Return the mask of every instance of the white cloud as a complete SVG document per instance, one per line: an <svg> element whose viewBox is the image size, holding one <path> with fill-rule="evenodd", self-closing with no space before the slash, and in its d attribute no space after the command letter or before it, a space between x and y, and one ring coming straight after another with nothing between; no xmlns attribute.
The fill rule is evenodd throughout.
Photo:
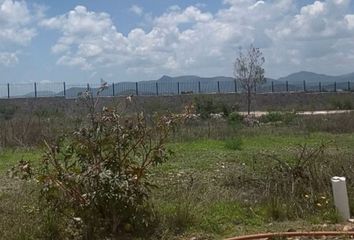
<svg viewBox="0 0 354 240"><path fill-rule="evenodd" d="M348 60L347 69L351 69L350 64L354 62L353 52L347 50L354 45L351 40L354 35L354 15L349 6L350 0L333 0L317 1L299 8L296 0L271 0L267 1L247 0L224 0L223 8L214 13L207 12L196 6L190 6L183 9L177 6L171 7L164 13L149 20L150 27L132 29L127 35L123 35L115 26L109 14L90 11L81 5L66 14L41 21L42 26L60 31L61 35L52 49L53 53L60 55L57 64L72 66L94 71L105 68L111 68L124 73L127 76L138 76L142 78L155 77L166 73L175 74L232 75L232 65L237 49L241 46L246 47L251 43L262 48L266 58L266 70L269 75L280 75L298 70L310 68L315 71L328 70L328 65L333 65L333 72L343 70L343 66L330 61L335 60L342 63L344 58Z"/></svg>
<svg viewBox="0 0 354 240"><path fill-rule="evenodd" d="M345 35L351 34L345 24L345 14L349 9L349 1L341 0L343 1L335 0L327 0L322 2L316 1L312 4L307 5L302 7L299 13L295 15L288 21L283 21L274 28L269 34L277 38L290 39L309 40L329 38L339 38Z"/></svg>
<svg viewBox="0 0 354 240"><path fill-rule="evenodd" d="M137 5L132 5L130 9L129 10L133 13L139 16L141 16L143 13L143 8Z"/></svg>
<svg viewBox="0 0 354 240"><path fill-rule="evenodd" d="M26 45L35 37L37 33L35 28L31 27L31 23L34 19L36 17L32 15L26 3L27 2L22 2L10 0L0 0L0 29L1 27L0 36L0 45L7 43L12 43L22 45Z"/></svg>
<svg viewBox="0 0 354 240"><path fill-rule="evenodd" d="M0 52L0 65L9 66L11 66L17 64L19 60L16 53L8 52Z"/></svg>
<svg viewBox="0 0 354 240"><path fill-rule="evenodd" d="M168 10L171 11L180 11L181 9L181 7L177 5L173 5L169 7Z"/></svg>
<svg viewBox="0 0 354 240"><path fill-rule="evenodd" d="M265 4L265 2L263 1L258 1L253 5L249 6L248 9L252 10L260 6L261 5Z"/></svg>
<svg viewBox="0 0 354 240"><path fill-rule="evenodd" d="M43 16L44 8L38 5L33 6L33 8L31 11L30 9L25 1L4 0L0 0L0 51L4 51L1 54L0 64L7 66L15 64L19 61L16 51L12 52L9 52L8 49L17 49L20 47L27 46L37 34L37 32L34 26L35 21Z"/></svg>
<svg viewBox="0 0 354 240"><path fill-rule="evenodd" d="M345 21L346 19L347 26L350 30L354 29L354 15L349 15L349 14L345 16Z"/></svg>
<svg viewBox="0 0 354 240"><path fill-rule="evenodd" d="M41 21L40 25L52 29L57 29L63 34L52 48L53 53L60 54L65 54L56 62L59 64L71 66L78 66L84 69L91 69L96 64L107 62L113 56L112 54L118 55L126 53L127 47L126 38L120 33L116 29L110 17L107 13L97 13L88 11L84 6L77 6L75 9L67 13L67 14Z"/></svg>

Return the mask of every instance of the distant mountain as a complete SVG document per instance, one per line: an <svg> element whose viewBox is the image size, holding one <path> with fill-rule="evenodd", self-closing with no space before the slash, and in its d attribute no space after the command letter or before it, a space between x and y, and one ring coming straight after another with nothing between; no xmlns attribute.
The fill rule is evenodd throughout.
<svg viewBox="0 0 354 240"><path fill-rule="evenodd" d="M160 82L171 82L190 83L195 82L193 83L200 82L207 82L230 81L234 81L234 78L230 77L219 76L213 77L201 77L192 75L188 75L182 76L172 77L164 75L159 79L155 81Z"/></svg>
<svg viewBox="0 0 354 240"><path fill-rule="evenodd" d="M317 83L321 82L325 84L328 83L354 81L354 72L352 73L337 76L333 76L324 74L320 74L312 72L306 71L301 71L299 72L293 73L287 76L278 78L279 79L266 78L266 85L271 84L272 80L275 83L284 82L288 81L289 84L303 84L304 79L308 83L314 83L319 84ZM175 82L184 83L189 82L187 83L204 82L202 83L211 82L221 82L234 81L233 77L218 76L214 77L201 77L193 75L178 76L174 77L163 75L160 79L156 80L152 80L148 82L170 83Z"/></svg>
<svg viewBox="0 0 354 240"><path fill-rule="evenodd" d="M173 77L165 75L156 80L140 81L136 84L135 82L120 82L113 85L109 84L108 88L101 93L101 96L113 96L113 91L115 96L122 95L134 95L138 92L139 95L153 95L162 94L167 95L189 93L199 93L234 92L236 86L239 92L241 90L239 81L235 83L234 78L222 76L210 77L201 77L192 75L177 76ZM348 81L352 83L354 90L354 73L351 73L338 76L333 76L305 71L301 71L276 79L267 78L265 83L257 87L257 92L262 92L279 91L286 91L286 82L288 82L288 91L300 91L304 90L304 86L303 81L306 81L306 91L318 91L320 88L324 91L333 91L335 87L339 90L344 90L348 89ZM67 98L75 98L81 93L86 91L86 87L72 87L65 90ZM49 96L64 96L63 91L57 93L49 91L38 91L36 95L40 97ZM33 97L35 92L30 92L23 97ZM90 88L95 96L99 88Z"/></svg>
<svg viewBox="0 0 354 240"><path fill-rule="evenodd" d="M40 97L49 97L58 96L62 96L64 95L59 95L59 94L52 91L37 91L37 96ZM28 93L20 97L25 97L25 98L29 97L33 97L35 96L35 92L32 92Z"/></svg>
<svg viewBox="0 0 354 240"><path fill-rule="evenodd" d="M297 83L301 83L305 80L308 83L317 83L321 82L324 83L345 82L350 81L354 81L354 73L346 74L345 75L333 76L311 72L305 71L301 71L296 73L295 73L288 75L288 76L277 79L277 81L285 82L286 81L293 84Z"/></svg>

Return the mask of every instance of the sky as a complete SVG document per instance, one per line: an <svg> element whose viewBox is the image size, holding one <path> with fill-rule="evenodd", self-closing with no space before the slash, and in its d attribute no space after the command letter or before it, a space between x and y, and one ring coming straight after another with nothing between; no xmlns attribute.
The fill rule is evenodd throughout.
<svg viewBox="0 0 354 240"><path fill-rule="evenodd" d="M69 1L47 0L0 0L0 84L37 82L50 83L66 81L73 84L88 83L98 83L101 78L109 82L134 81L158 79L162 76L196 75L205 77L233 75L233 64L240 48L246 49L252 44L263 52L266 61L264 66L267 77L277 78L299 71L310 71L333 75L339 75L354 72L354 0L324 0L320 1L304 0L155 0L73 0Z"/></svg>

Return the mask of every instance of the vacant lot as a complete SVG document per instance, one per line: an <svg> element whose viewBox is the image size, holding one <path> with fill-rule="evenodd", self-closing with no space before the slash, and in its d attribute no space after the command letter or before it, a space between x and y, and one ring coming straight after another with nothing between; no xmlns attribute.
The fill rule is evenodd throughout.
<svg viewBox="0 0 354 240"><path fill-rule="evenodd" d="M347 177L350 200L354 200L354 170L352 166L354 154L354 114L350 112L326 115L300 115L293 111L287 112L272 112L256 117L246 117L238 113L236 109L212 99L202 97L194 101L195 113L184 123L175 127L167 140L166 148L173 153L168 160L152 168L147 176L155 186L149 195L148 205L153 207L154 220L149 226L150 232L144 237L152 239L220 239L247 233L282 230L341 229L338 216L333 207L330 183L330 177L338 175ZM58 214L46 210L43 206L41 188L36 177L43 165L43 155L48 150L44 145L44 140L50 144L54 144L60 136L69 136L73 130L88 124L86 120L87 110L70 115L66 112L41 108L28 112L17 112L16 108L4 108L0 120L0 126L3 130L0 136L0 214L0 233L3 239L66 239L62 236L80 239L80 235L75 235L75 228L67 228L67 222L63 222ZM23 170L30 166L34 177L27 180L22 180L18 165L19 161L30 163L20 166ZM152 115L146 114L146 124L153 124L154 114L165 113L165 109L161 109ZM126 239L134 238L134 230L129 226L125 226ZM129 112L140 112L141 108L135 106ZM127 117L134 116L129 113Z"/></svg>
<svg viewBox="0 0 354 240"><path fill-rule="evenodd" d="M310 159L330 165L337 164L351 164L354 152L354 134L348 133L343 134L296 132L291 130L285 131L284 126L265 126L259 128L243 129L235 132L234 136L222 140L204 139L190 140L182 142L175 141L167 146L176 153L171 159L154 170L151 176L159 187L153 193L152 201L160 221L156 231L156 236L164 239L197 237L201 239L215 239L252 232L297 229L323 228L323 224L335 223L337 219L336 214L332 210L332 205L329 189L325 189L320 197L325 201L315 203L316 207L308 206L300 211L290 204L280 203L276 206L272 206L265 198L264 185L260 182L265 180L265 170L280 166L270 160L269 156L274 156L290 164L295 160L301 145L306 144L309 149L316 148L322 143L327 145L319 159ZM2 215L0 226L0 232L4 239L36 239L45 231L50 231L50 217L39 211L35 182L25 182L7 177L5 172L19 160L28 160L35 165L40 164L42 148L23 149L15 149L3 149L0 154L0 173L2 181L0 192L0 211ZM349 186L350 194L354 193L351 179L349 179ZM341 167L332 170L342 172ZM265 164L271 167L264 169ZM302 196L306 202L308 197ZM352 174L351 169L346 169ZM282 197L277 200L281 201Z"/></svg>

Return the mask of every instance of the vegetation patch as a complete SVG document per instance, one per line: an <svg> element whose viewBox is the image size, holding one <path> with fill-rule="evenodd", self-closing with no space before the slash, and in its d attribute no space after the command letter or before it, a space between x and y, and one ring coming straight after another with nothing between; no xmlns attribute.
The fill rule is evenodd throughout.
<svg viewBox="0 0 354 240"><path fill-rule="evenodd" d="M234 150L242 150L242 148L243 142L241 138L233 138L231 139L225 140L225 146L227 149Z"/></svg>
<svg viewBox="0 0 354 240"><path fill-rule="evenodd" d="M122 114L118 109L109 108L99 111L95 101L90 98L88 117L76 122L75 118L66 120L71 122L70 129L57 137L42 137L42 143L30 148L21 145L30 139L26 132L14 148L0 148L0 211L3 216L0 231L8 239L99 239L103 236L107 238L146 239L217 239L252 232L295 229L301 224L301 228L311 230L314 224L331 224L338 222L338 216L334 210L329 179L335 175L347 176L349 197L354 200L354 172L352 168L354 137L353 114L318 116L296 116L292 113L270 112L256 125L245 125L243 116L233 110L228 115L221 118L195 118L196 114L191 106L183 114L157 113L150 115L135 112ZM36 114L29 126L53 126L53 132L59 125L43 122L44 118L56 119L62 117L53 113ZM19 120L14 118L1 123L11 124ZM343 120L347 125L339 124Z"/></svg>

